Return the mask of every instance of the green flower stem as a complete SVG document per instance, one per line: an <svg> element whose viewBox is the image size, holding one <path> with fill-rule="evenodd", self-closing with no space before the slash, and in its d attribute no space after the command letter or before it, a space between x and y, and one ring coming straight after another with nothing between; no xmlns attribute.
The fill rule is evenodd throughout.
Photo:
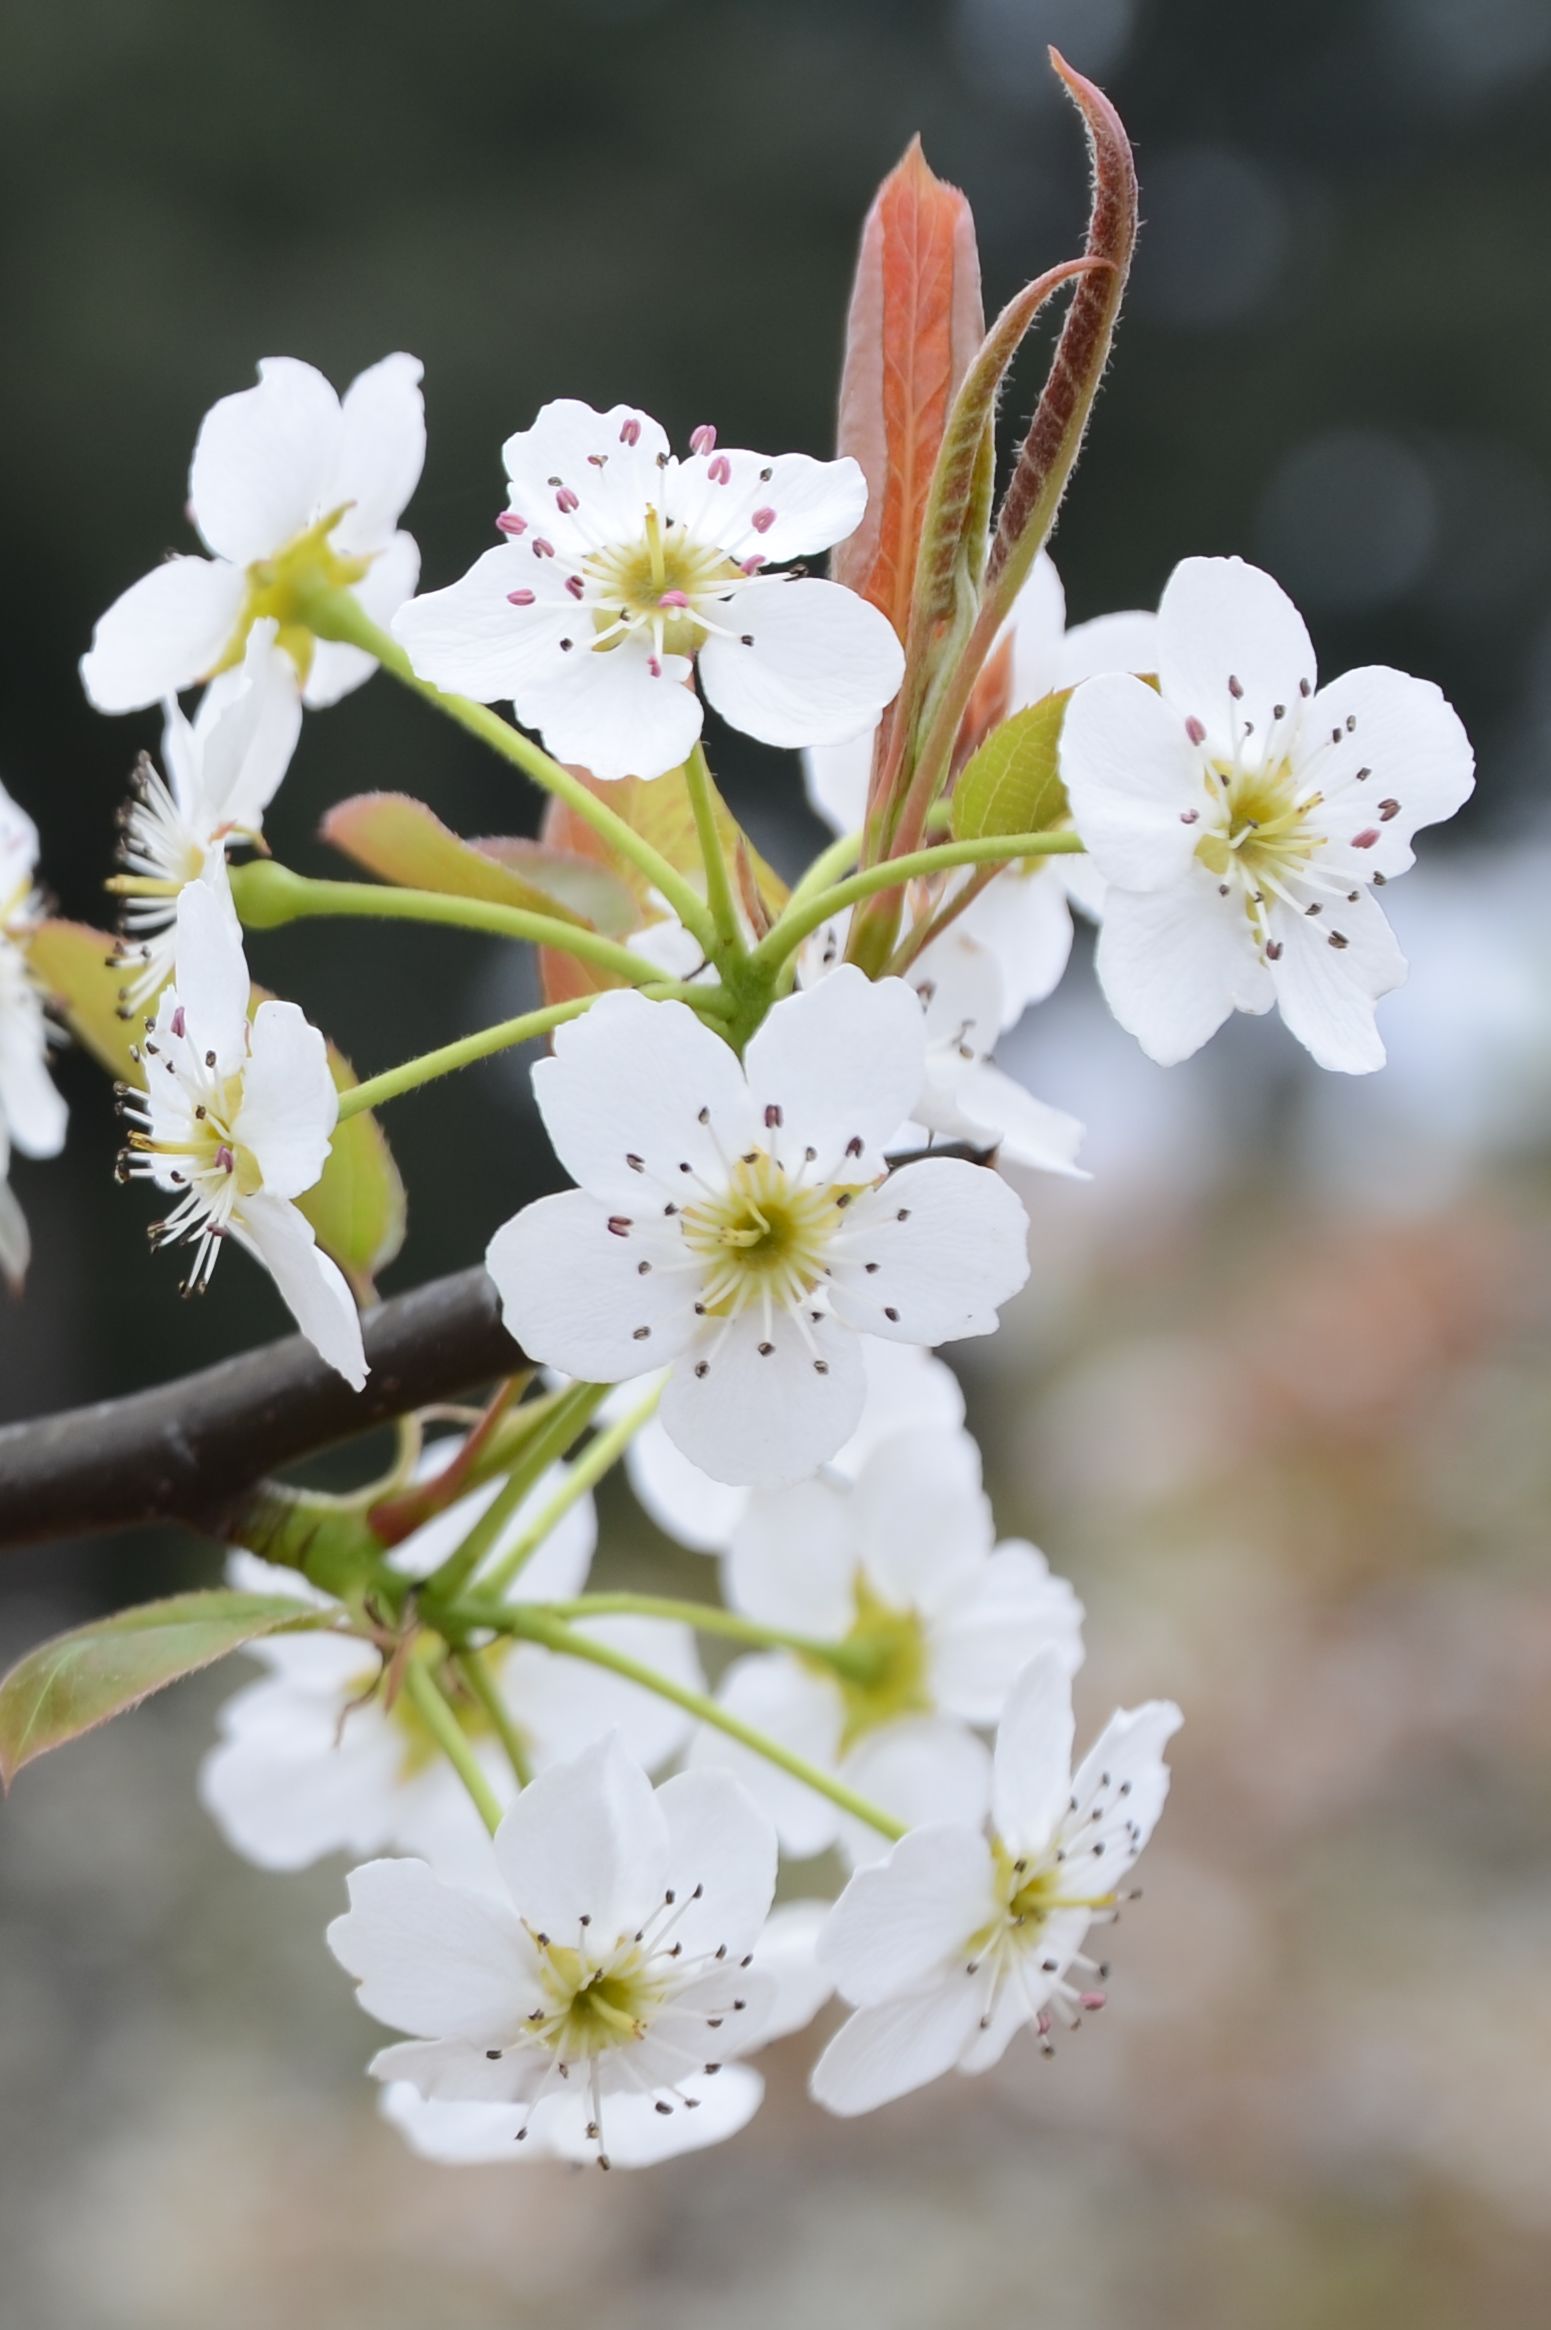
<svg viewBox="0 0 1551 2330"><path fill-rule="evenodd" d="M716 800L703 747L698 741L683 769L706 876L707 900L719 941L718 954L740 956L745 953L741 922L716 816Z"/></svg>
<svg viewBox="0 0 1551 2330"><path fill-rule="evenodd" d="M837 913L876 894L898 888L911 880L965 865L1009 862L1033 856L1082 853L1084 845L1074 831L1063 830L1007 836L987 836L935 845L868 867L831 887L810 895L802 904L793 900L749 958L751 971L772 975L809 934Z"/></svg>
<svg viewBox="0 0 1551 2330"><path fill-rule="evenodd" d="M420 1589L420 1603L430 1621L458 1595L499 1541L507 1521L549 1466L565 1456L610 1388L602 1385L574 1384L562 1393L540 1427L527 1442L498 1494L461 1542Z"/></svg>
<svg viewBox="0 0 1551 2330"><path fill-rule="evenodd" d="M386 885L313 879L301 876L271 860L258 859L233 870L231 886L240 919L249 927L272 928L300 919L337 917L413 921L487 933L564 951L633 986L661 984L661 971L623 945L578 924L492 901Z"/></svg>
<svg viewBox="0 0 1551 2330"><path fill-rule="evenodd" d="M490 1833L495 1833L503 1816L501 1806L490 1787L453 1710L429 1668L418 1661L409 1662L402 1686L426 1727L453 1766Z"/></svg>
<svg viewBox="0 0 1551 2330"><path fill-rule="evenodd" d="M863 1685L877 1679L882 1653L874 1646L826 1641L768 1626L715 1604L626 1592L588 1594L573 1600L530 1605L546 1615L568 1622L615 1615L636 1615L670 1621L761 1648L786 1649L824 1664Z"/></svg>
<svg viewBox="0 0 1551 2330"><path fill-rule="evenodd" d="M656 1410L663 1392L659 1384L624 1416L597 1434L569 1469L567 1477L535 1519L480 1582L480 1594L494 1601L501 1597L565 1514L604 1477L625 1451L634 1436Z"/></svg>
<svg viewBox="0 0 1551 2330"><path fill-rule="evenodd" d="M595 997L587 996L524 1014L419 1056L341 1092L339 1102L340 1122L482 1059L543 1034L586 1011Z"/></svg>
<svg viewBox="0 0 1551 2330"><path fill-rule="evenodd" d="M532 1777L532 1769L526 1747L512 1720L510 1712L489 1672L482 1654L475 1651L460 1651L454 1654L454 1664L463 1683L478 1702L500 1741L519 1788L527 1787Z"/></svg>
<svg viewBox="0 0 1551 2330"><path fill-rule="evenodd" d="M809 866L792 890L783 911L785 915L806 904L809 899L823 891L854 867L859 857L863 836L858 833L840 837L829 845Z"/></svg>
<svg viewBox="0 0 1551 2330"><path fill-rule="evenodd" d="M716 943L717 931L703 899L673 864L641 837L624 818L597 799L575 775L488 707L443 691L418 676L397 641L370 620L350 590L326 587L305 593L301 610L316 636L360 647L403 684L488 745L589 823L613 850L633 864L661 894L709 954Z"/></svg>
<svg viewBox="0 0 1551 2330"><path fill-rule="evenodd" d="M707 1695L681 1685L605 1643L577 1631L531 1605L513 1604L506 1609L505 1627L520 1638L535 1641L554 1652L600 1666L676 1704L698 1720L716 1728L835 1804L839 1809L893 1841L905 1834L905 1826L840 1782L743 1721Z"/></svg>

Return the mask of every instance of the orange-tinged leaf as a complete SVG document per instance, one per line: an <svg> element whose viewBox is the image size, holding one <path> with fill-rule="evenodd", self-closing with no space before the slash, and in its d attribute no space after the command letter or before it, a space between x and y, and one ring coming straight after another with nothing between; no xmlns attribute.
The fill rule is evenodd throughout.
<svg viewBox="0 0 1551 2330"><path fill-rule="evenodd" d="M381 878L399 885L485 900L588 925L612 936L624 935L636 923L629 891L605 866L565 851L515 837L473 842L460 839L423 803L407 795L383 792L350 797L330 810L319 829L324 839Z"/></svg>
<svg viewBox="0 0 1551 2330"><path fill-rule="evenodd" d="M933 471L953 395L984 334L979 271L972 216L966 196L933 174L916 139L880 189L865 223L849 314L839 413L838 451L856 457L868 479L869 501L862 523L832 556L832 574L882 608L903 638L907 629L918 542Z"/></svg>

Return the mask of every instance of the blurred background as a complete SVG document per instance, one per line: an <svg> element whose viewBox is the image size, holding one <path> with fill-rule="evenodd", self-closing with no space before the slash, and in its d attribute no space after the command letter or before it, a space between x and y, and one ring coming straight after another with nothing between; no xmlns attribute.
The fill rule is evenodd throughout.
<svg viewBox="0 0 1551 2330"><path fill-rule="evenodd" d="M1038 1538L1091 1608L1086 1728L1119 1699L1168 1691L1186 1705L1174 1802L1117 1948L1112 2010L1063 2050L841 2126L802 2104L811 2038L786 2043L765 2114L734 2146L633 2178L420 2166L377 2119L360 2069L374 2038L319 1939L343 1872L267 1879L225 1854L190 1791L227 1674L202 1680L29 1773L0 1815L0 2245L6 2330L355 2330L587 2321L591 2330L760 2330L815 2314L921 2330L1011 2308L1043 2325L1508 2327L1542 2319L1551 2252L1551 1588L1544 1555L1551 1486L1551 829L1543 798L1551 716L1551 3L1540 0L960 0L735 0L691 14L650 0L541 5L63 0L11 12L0 40L0 508L0 775L37 818L63 911L101 920L114 805L158 722L91 714L74 673L97 613L183 530L185 464L200 414L271 352L308 356L339 382L396 345L426 360L431 454L410 518L434 585L490 541L502 439L551 394L639 400L679 437L708 418L734 443L827 450L853 241L873 188L913 132L975 202L989 305L1076 245L1087 191L1079 135L1043 63L1048 39L1114 93L1137 140L1147 226L1116 365L1055 545L1074 617L1153 601L1178 556L1237 550L1272 567L1309 615L1326 672L1380 660L1436 677L1461 710L1481 756L1477 798L1388 902L1414 973L1380 1012L1392 1066L1360 1084L1319 1075L1274 1022L1241 1022L1185 1069L1157 1071L1104 1016L1084 958L1005 1058L1088 1123L1092 1188L1033 1187L1035 1280L993 1347L959 1346L1004 1531ZM237 1258L195 1307L145 1251L140 1197L111 1187L115 1130L101 1078L68 1058L69 1152L15 1174L37 1249L26 1302L0 1311L0 1419L130 1389L282 1330L272 1291ZM256 940L255 975L303 1002L367 1072L522 1006L528 972L482 940L317 925ZM511 1060L391 1111L412 1221L390 1288L463 1264L552 1170ZM312 827L331 799L380 784L415 791L465 833L526 829L535 809L511 772L379 682L310 724L269 828L280 856L328 872ZM10 1654L91 1609L214 1576L212 1551L152 1538L6 1558L0 1646ZM813 841L789 761L719 738L718 772L767 852L790 870ZM606 1508L615 1572L695 1593L710 1581L615 1497Z"/></svg>

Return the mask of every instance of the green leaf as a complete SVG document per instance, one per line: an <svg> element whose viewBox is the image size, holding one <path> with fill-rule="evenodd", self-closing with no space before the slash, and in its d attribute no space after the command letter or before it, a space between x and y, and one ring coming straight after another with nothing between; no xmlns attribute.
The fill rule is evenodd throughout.
<svg viewBox="0 0 1551 2330"><path fill-rule="evenodd" d="M297 1201L321 1243L363 1295L370 1292L373 1278L399 1251L405 1231L406 1201L404 1187L383 1132L373 1116L364 1112L339 1126L320 1181ZM120 1016L119 996L124 974L110 965L115 943L110 935L80 923L48 920L32 934L28 947L29 964L78 1042L116 1079L144 1087L144 1068L130 1056L154 1002L128 1020ZM327 1056L337 1089L346 1090L358 1080L348 1060L330 1043ZM250 1014L268 995L257 985L251 991Z"/></svg>
<svg viewBox="0 0 1551 2330"><path fill-rule="evenodd" d="M0 1682L0 1787L8 1790L16 1773L45 1753L86 1733L180 1678L255 1640L290 1626L315 1626L331 1615L306 1603L282 1597L216 1590L186 1593L123 1611L52 1639L26 1655Z"/></svg>
<svg viewBox="0 0 1551 2330"><path fill-rule="evenodd" d="M599 929L608 935L623 936L638 925L639 918L630 889L608 868L561 849L513 837L471 843L455 835L425 804L402 794L378 793L352 797L334 806L319 828L325 840L386 881L399 885L503 904Z"/></svg>
<svg viewBox="0 0 1551 2330"><path fill-rule="evenodd" d="M361 1297L370 1296L376 1274L396 1256L403 1244L407 1215L407 1194L386 1137L376 1117L365 1110L337 1125L320 1180L295 1201L325 1250L339 1264ZM327 1055L336 1090L346 1091L359 1081L349 1061L330 1041ZM255 989L254 1004L263 998Z"/></svg>
<svg viewBox="0 0 1551 2330"><path fill-rule="evenodd" d="M992 732L959 775L951 800L951 831L957 840L1045 831L1067 815L1067 799L1059 772L1059 741L1071 689L1051 694L1016 714Z"/></svg>

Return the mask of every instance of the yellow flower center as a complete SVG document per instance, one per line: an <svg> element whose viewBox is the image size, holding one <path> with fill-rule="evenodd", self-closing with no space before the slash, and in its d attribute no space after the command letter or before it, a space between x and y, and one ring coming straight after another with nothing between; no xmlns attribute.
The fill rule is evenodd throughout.
<svg viewBox="0 0 1551 2330"><path fill-rule="evenodd" d="M269 617L278 624L277 644L289 655L303 684L310 674L316 638L301 611L308 594L323 589L349 588L360 582L370 570L371 558L345 555L334 548L329 539L350 505L343 505L323 517L272 557L252 563L247 570L247 596L226 650L208 678L241 663L253 623Z"/></svg>
<svg viewBox="0 0 1551 2330"><path fill-rule="evenodd" d="M606 650L618 644L625 632L650 626L658 652L693 656L703 644L708 632L694 611L697 600L740 578L740 568L718 550L701 546L663 523L654 507L648 506L643 535L634 543L594 551L583 561L599 646Z"/></svg>
<svg viewBox="0 0 1551 2330"><path fill-rule="evenodd" d="M841 1748L847 1750L866 1734L889 1723L931 1710L925 1630L917 1612L894 1608L879 1597L860 1570L853 1582L854 1615L841 1647L853 1655L839 1671L827 1661L812 1660L813 1669L839 1685L844 1711Z"/></svg>
<svg viewBox="0 0 1551 2330"><path fill-rule="evenodd" d="M856 1189L847 1185L805 1188L790 1181L784 1166L762 1150L736 1160L724 1191L682 1209L681 1228L686 1245L708 1265L701 1306L708 1316L732 1317L757 1298L790 1307L814 1292L824 1274L827 1247Z"/></svg>
<svg viewBox="0 0 1551 2330"><path fill-rule="evenodd" d="M1317 796L1300 800L1291 764L1284 759L1261 769L1248 770L1217 762L1206 781L1220 822L1197 843L1196 856L1221 881L1236 875L1252 893L1267 878L1299 870L1320 846L1324 837L1314 829L1307 812L1317 806Z"/></svg>
<svg viewBox="0 0 1551 2330"><path fill-rule="evenodd" d="M549 2004L549 2013L529 2021L528 2030L566 2063L597 2057L619 2046L638 2042L667 1993L667 1981L653 1974L647 1951L632 1944L595 1966L577 1949L555 1943L546 1936L533 1935L540 1954L540 1980Z"/></svg>

